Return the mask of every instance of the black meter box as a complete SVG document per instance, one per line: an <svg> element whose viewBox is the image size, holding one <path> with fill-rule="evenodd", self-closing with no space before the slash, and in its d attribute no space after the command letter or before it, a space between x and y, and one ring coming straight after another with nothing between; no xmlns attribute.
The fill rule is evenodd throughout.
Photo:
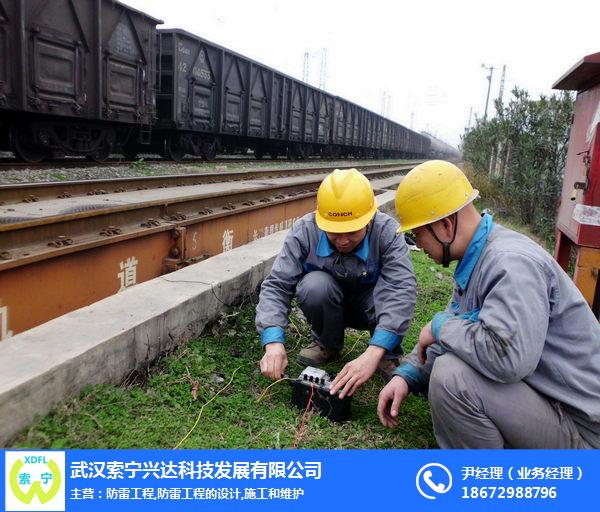
<svg viewBox="0 0 600 512"><path fill-rule="evenodd" d="M351 396L346 396L341 400L338 395L331 395L330 390L333 377L323 370L309 366L305 368L297 379L290 381L292 388L292 403L305 411L310 399L311 403L311 407L315 408L325 417L336 422L342 422L350 419L351 409Z"/></svg>

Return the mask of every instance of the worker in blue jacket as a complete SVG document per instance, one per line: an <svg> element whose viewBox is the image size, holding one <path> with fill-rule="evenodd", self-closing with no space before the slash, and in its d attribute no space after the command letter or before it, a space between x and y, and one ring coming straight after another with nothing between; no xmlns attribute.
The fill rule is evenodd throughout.
<svg viewBox="0 0 600 512"><path fill-rule="evenodd" d="M422 328L417 345L405 359L379 397L378 414L383 424L390 427L397 425L400 406L409 392L428 391L435 436L441 448L600 448L600 326L589 306L569 277L546 251L527 237L496 224L490 215L480 215L472 203L478 195L460 169L445 161L429 161L414 168L399 185L396 196L396 208L402 231L412 230L418 244L435 261L446 266L453 260L459 260L454 275L454 291L446 310L438 313Z"/></svg>
<svg viewBox="0 0 600 512"><path fill-rule="evenodd" d="M367 178L355 169L334 171L323 180L317 193L317 210L304 216L294 224L288 235L268 277L263 281L256 313L256 323L265 352L260 364L262 374L271 379L279 379L288 363L284 342L293 296L312 327L312 342L300 351L297 361L302 365L319 366L338 359L344 346L344 331L346 327L371 331L371 337L367 348L362 354L345 365L335 378L332 387L333 394L340 390L340 396L351 395L378 370L389 379L397 364L402 349L400 343L408 328L416 300L416 283L407 246L395 220L378 210L372 188Z"/></svg>

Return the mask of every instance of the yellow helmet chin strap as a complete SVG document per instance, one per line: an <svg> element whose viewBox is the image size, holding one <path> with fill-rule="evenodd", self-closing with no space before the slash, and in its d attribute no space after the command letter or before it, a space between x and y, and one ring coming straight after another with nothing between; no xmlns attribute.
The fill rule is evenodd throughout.
<svg viewBox="0 0 600 512"><path fill-rule="evenodd" d="M436 240L437 242L441 244L443 249L442 260L442 264L444 268L448 268L451 261L450 247L456 238L458 222L458 211L453 214L454 218L454 227L452 240L449 242L442 242L438 237L432 228L431 224L427 224L427 228Z"/></svg>

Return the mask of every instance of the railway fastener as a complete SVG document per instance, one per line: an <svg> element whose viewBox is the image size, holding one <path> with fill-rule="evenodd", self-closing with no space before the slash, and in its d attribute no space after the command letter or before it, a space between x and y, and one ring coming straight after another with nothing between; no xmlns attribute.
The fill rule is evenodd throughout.
<svg viewBox="0 0 600 512"><path fill-rule="evenodd" d="M209 208L203 208L203 209L198 211L198 214L203 215L208 215L213 213L213 210Z"/></svg>
<svg viewBox="0 0 600 512"><path fill-rule="evenodd" d="M109 226L98 233L103 236L113 236L122 234L122 230L121 229L116 227L117 226Z"/></svg>
<svg viewBox="0 0 600 512"><path fill-rule="evenodd" d="M109 193L109 192L103 189L97 189L90 191L86 194L90 196L93 195L104 195Z"/></svg>
<svg viewBox="0 0 600 512"><path fill-rule="evenodd" d="M9 251L4 251L0 252L0 259L4 260L8 260L12 258L12 256Z"/></svg>
<svg viewBox="0 0 600 512"><path fill-rule="evenodd" d="M22 202L25 203L39 202L39 197L32 195L28 195L30 196L25 197Z"/></svg>
<svg viewBox="0 0 600 512"><path fill-rule="evenodd" d="M71 245L74 243L72 239L64 235L59 235L56 239L48 243L48 246L58 248Z"/></svg>
<svg viewBox="0 0 600 512"><path fill-rule="evenodd" d="M182 221L187 219L187 217L184 213L180 212L175 212L177 213L172 214L167 217L167 220L172 221Z"/></svg>
<svg viewBox="0 0 600 512"><path fill-rule="evenodd" d="M144 227L149 228L154 226L158 226L160 225L160 221L154 218L148 218L146 221L146 222L141 223L141 227Z"/></svg>
<svg viewBox="0 0 600 512"><path fill-rule="evenodd" d="M62 192L59 196L58 194L57 198L69 198L73 196L69 193L65 191L66 192Z"/></svg>
<svg viewBox="0 0 600 512"><path fill-rule="evenodd" d="M228 203L221 208L224 210L233 210L237 207L234 204L230 203Z"/></svg>

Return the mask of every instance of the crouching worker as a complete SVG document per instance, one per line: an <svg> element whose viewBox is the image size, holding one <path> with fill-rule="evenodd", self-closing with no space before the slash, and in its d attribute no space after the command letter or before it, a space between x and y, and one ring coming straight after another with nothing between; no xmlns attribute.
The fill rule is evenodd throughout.
<svg viewBox="0 0 600 512"><path fill-rule="evenodd" d="M319 366L338 359L344 346L344 328L349 327L371 331L371 339L364 353L344 366L333 382L331 393L340 391L340 396L351 395L378 370L389 378L399 362L398 357L401 353L401 340L407 330L415 305L416 283L408 250L403 235L397 233L398 222L377 209L373 190L367 178L355 169L336 170L326 177L318 189L316 212L309 213L296 222L290 231L268 277L263 281L256 313L256 323L265 352L260 364L263 375L274 380L280 378L288 363L284 342L284 331L287 325L291 302L294 296L312 328L312 343L300 351L297 361L302 365Z"/></svg>
<svg viewBox="0 0 600 512"><path fill-rule="evenodd" d="M454 292L446 310L439 313L421 330L417 346L396 371L396 375L380 393L378 413L383 425L396 426L400 407L408 393L427 389L436 439L441 448L600 448L600 327L590 308L572 281L547 252L528 238L494 223L491 215L480 216L472 202L478 195L460 169L444 161L429 161L413 169L397 188L396 207L402 231L412 230L418 244L433 260L446 266L453 260L459 260L454 276Z"/></svg>

